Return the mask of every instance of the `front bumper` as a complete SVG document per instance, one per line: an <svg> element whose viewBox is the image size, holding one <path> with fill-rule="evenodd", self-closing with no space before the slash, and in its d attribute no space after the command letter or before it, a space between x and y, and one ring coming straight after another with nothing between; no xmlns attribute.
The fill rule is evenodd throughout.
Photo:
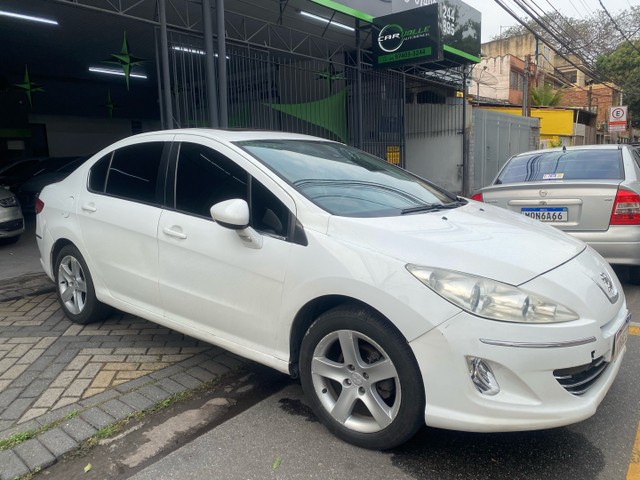
<svg viewBox="0 0 640 480"><path fill-rule="evenodd" d="M466 431L485 432L531 430L562 426L583 420L593 415L617 375L625 352L625 347L613 358L613 346L616 333L628 327L628 311L622 288L610 267L590 248L572 260L526 283L521 288L555 300L575 311L580 318L571 322L539 324L512 323L483 319L463 311L410 343L420 367L424 381L426 398L425 421L430 426ZM481 393L472 383L467 357L479 358L490 368L501 389L493 396ZM591 366L590 372L597 370L594 365L603 360L607 367L578 394L571 393L556 378L576 373L575 380L582 380L585 376L581 370ZM602 283L602 276L608 276L609 283Z"/></svg>
<svg viewBox="0 0 640 480"><path fill-rule="evenodd" d="M557 336L567 342L594 337L592 341L582 345L546 348L501 346L484 343L481 339L508 338L535 339L536 325L500 325L512 331L496 333L495 321L480 319L464 312L412 342L411 346L416 356L424 379L426 400L425 423L433 427L475 432L499 432L544 429L578 422L592 416L609 389L619 370L625 351L621 351L614 362L611 355L614 334L625 323L626 307L604 328L585 325L578 327L547 325L542 327L557 329ZM585 393L579 396L571 394L554 378L554 371L588 364L602 356L609 366ZM500 392L494 396L481 394L471 382L466 356L482 358L491 368L500 387Z"/></svg>
<svg viewBox="0 0 640 480"><path fill-rule="evenodd" d="M0 222L0 238L7 238L17 236L22 234L25 230L25 224L23 218L20 218L12 220L4 221Z"/></svg>

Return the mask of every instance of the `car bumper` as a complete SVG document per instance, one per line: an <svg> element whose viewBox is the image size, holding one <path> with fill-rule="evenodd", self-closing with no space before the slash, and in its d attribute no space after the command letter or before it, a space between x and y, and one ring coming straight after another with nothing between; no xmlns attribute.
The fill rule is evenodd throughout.
<svg viewBox="0 0 640 480"><path fill-rule="evenodd" d="M14 237L22 234L25 230L25 225L23 217L18 219L11 220L5 221L0 221L0 238L5 238Z"/></svg>
<svg viewBox="0 0 640 480"><path fill-rule="evenodd" d="M511 332L505 335L503 323L498 337L494 321L482 319L463 313L410 343L423 373L426 399L425 420L427 426L473 432L502 432L543 429L576 423L593 415L618 373L626 348L620 351L616 359L611 358L614 334L626 324L627 311L625 306L615 318L601 329L586 325L578 328L560 325L547 325L542 328L558 329L558 344L554 346L533 341L540 326L515 324L510 327ZM574 395L564 388L554 376L554 371L587 365L601 356L606 363L606 368L584 394ZM490 367L500 388L496 395L480 394L471 379L466 357L480 358ZM501 338L530 343L527 347L489 344L484 342ZM582 345L577 340L594 339Z"/></svg>
<svg viewBox="0 0 640 480"><path fill-rule="evenodd" d="M567 231L565 232L587 243L592 247L611 264L628 265L640 265L640 226L610 226L607 231L599 232L579 232Z"/></svg>

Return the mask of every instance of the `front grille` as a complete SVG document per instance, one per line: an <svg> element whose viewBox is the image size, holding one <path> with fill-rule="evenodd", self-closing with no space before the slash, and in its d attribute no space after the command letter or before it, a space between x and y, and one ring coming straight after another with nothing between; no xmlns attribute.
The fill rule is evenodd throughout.
<svg viewBox="0 0 640 480"><path fill-rule="evenodd" d="M24 224L24 220L22 219L17 219L19 220L14 220L0 223L0 231L8 232L18 230L23 228Z"/></svg>
<svg viewBox="0 0 640 480"><path fill-rule="evenodd" d="M555 378L566 390L574 395L581 395L588 391L591 387L601 376L606 370L609 364L605 362L603 357L600 357L589 364L565 369L558 369L553 372Z"/></svg>

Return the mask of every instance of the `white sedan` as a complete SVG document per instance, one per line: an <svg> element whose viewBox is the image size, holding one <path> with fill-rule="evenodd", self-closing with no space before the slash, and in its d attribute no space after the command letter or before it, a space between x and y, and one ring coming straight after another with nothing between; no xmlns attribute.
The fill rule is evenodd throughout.
<svg viewBox="0 0 640 480"><path fill-rule="evenodd" d="M629 316L620 282L606 261L584 243L541 223L495 207L457 197L397 167L343 144L296 134L198 129L155 132L127 138L97 153L64 180L46 187L38 199L36 233L43 267L56 284L60 304L71 321L85 323L101 320L111 306L153 321L300 378L310 405L329 430L344 440L368 448L383 449L402 444L423 425L468 431L489 432L541 429L578 422L593 415L617 375L624 355Z"/></svg>

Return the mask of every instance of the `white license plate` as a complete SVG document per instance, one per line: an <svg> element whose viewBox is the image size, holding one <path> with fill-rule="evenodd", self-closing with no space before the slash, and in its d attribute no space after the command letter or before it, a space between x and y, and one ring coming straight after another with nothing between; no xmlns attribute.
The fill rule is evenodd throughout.
<svg viewBox="0 0 640 480"><path fill-rule="evenodd" d="M535 208L522 208L521 213L526 216L543 222L568 222L568 212L566 207L537 207Z"/></svg>
<svg viewBox="0 0 640 480"><path fill-rule="evenodd" d="M624 323L621 327L616 333L614 337L612 351L612 361L616 360L619 354L624 348L628 337L631 314L628 314L626 318Z"/></svg>

